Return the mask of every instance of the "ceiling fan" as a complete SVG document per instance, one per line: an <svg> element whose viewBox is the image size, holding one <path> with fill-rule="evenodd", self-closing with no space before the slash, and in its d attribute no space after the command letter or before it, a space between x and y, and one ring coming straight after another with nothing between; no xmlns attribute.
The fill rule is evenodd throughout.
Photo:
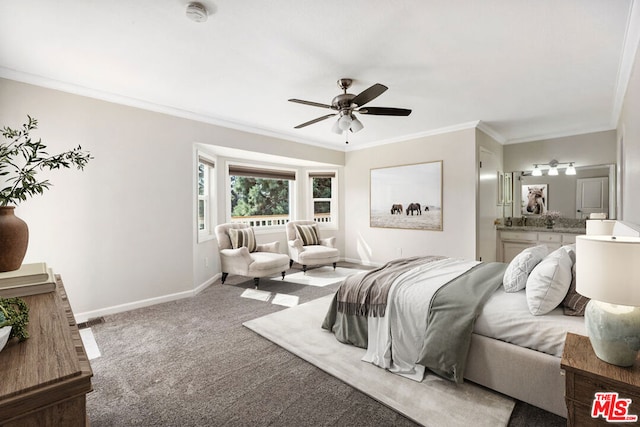
<svg viewBox="0 0 640 427"><path fill-rule="evenodd" d="M342 78L337 81L338 86L343 90L343 93L336 96L332 100L331 105L297 99L290 99L287 101L313 106L331 109L336 112L328 114L295 126L296 130L332 117L338 115L339 117L332 127L332 131L338 134L349 131L354 133L362 130L364 126L353 113L376 115L399 116L409 116L412 110L400 108L382 107L364 107L364 105L375 99L389 88L381 84L377 83L368 88L357 95L347 93L347 89L351 86L354 80L347 78Z"/></svg>

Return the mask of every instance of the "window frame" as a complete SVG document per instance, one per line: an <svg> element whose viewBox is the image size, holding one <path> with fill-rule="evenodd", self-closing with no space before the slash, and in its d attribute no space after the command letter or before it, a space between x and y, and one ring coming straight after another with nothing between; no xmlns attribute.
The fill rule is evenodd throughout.
<svg viewBox="0 0 640 427"><path fill-rule="evenodd" d="M338 229L339 227L338 221L339 217L338 178L339 177L338 170L327 170L324 169L320 170L307 170L308 193L309 197L308 209L309 215L315 222L315 201L330 201L330 222L316 222L321 229ZM313 178L331 178L331 199L321 198L313 198Z"/></svg>
<svg viewBox="0 0 640 427"><path fill-rule="evenodd" d="M249 171L265 172L265 175L254 177L269 179L278 179L276 175L280 174L284 177L280 179L288 179L289 183L289 209L288 218L284 219L282 224L268 225L258 225L246 223L253 226L255 233L279 231L284 230L286 223L295 219L296 205L297 182L299 171L294 168L289 168L283 165L264 164L234 161L226 161L225 176L226 181L225 190L225 196L226 200L225 207L225 214L226 222L235 222L231 216L231 176L235 175L240 176L252 176ZM238 175L231 172L232 169L239 169L247 173ZM283 178L288 175L291 178Z"/></svg>
<svg viewBox="0 0 640 427"><path fill-rule="evenodd" d="M217 158L200 151L196 151L195 194L196 192L195 200L196 204L195 215L197 238L198 243L204 242L215 238L214 227L217 222L216 195L216 168ZM201 195L199 189L200 169L200 165L204 165L205 169L205 177L204 194ZM200 202L204 201L204 228L200 230Z"/></svg>

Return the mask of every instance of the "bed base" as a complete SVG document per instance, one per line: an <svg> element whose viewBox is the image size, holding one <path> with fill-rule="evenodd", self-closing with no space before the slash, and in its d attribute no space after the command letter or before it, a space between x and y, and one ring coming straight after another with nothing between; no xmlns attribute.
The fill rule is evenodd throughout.
<svg viewBox="0 0 640 427"><path fill-rule="evenodd" d="M564 373L560 367L560 358L550 355L472 333L471 343L464 376L468 380L563 417L567 418L567 410L564 399L565 387L565 380Z"/></svg>

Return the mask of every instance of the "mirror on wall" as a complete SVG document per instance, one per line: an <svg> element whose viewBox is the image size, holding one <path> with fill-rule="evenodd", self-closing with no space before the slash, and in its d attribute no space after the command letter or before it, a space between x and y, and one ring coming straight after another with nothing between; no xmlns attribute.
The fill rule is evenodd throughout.
<svg viewBox="0 0 640 427"><path fill-rule="evenodd" d="M531 171L521 172L508 172L504 174L504 198L503 211L505 217L517 217L540 214L541 205L545 205L543 209L560 212L561 216L567 218L585 219L592 213L606 213L608 218L615 219L616 193L616 172L614 164L577 167L575 175L566 175L562 173L555 176L532 176Z"/></svg>

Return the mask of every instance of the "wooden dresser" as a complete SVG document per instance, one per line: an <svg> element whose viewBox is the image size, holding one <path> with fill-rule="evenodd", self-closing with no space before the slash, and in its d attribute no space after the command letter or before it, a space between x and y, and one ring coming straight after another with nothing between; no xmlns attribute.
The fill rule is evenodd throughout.
<svg viewBox="0 0 640 427"><path fill-rule="evenodd" d="M596 392L604 393L611 392L618 393L619 399L632 399L627 409L629 415L640 415L640 359L631 368L619 367L605 362L597 358L588 338L584 336L567 333L561 365L566 374L566 389L565 396L568 412L567 426L572 426L613 425L602 416L592 419L591 412ZM622 423L627 425L638 425L635 423ZM621 423L613 423L617 426Z"/></svg>
<svg viewBox="0 0 640 427"><path fill-rule="evenodd" d="M86 410L86 394L92 390L91 378L92 372L81 338L60 277L56 276L57 291L23 298L30 309L28 331L31 337L22 343L12 340L0 353L0 427L52 426L85 426L89 425Z"/></svg>

